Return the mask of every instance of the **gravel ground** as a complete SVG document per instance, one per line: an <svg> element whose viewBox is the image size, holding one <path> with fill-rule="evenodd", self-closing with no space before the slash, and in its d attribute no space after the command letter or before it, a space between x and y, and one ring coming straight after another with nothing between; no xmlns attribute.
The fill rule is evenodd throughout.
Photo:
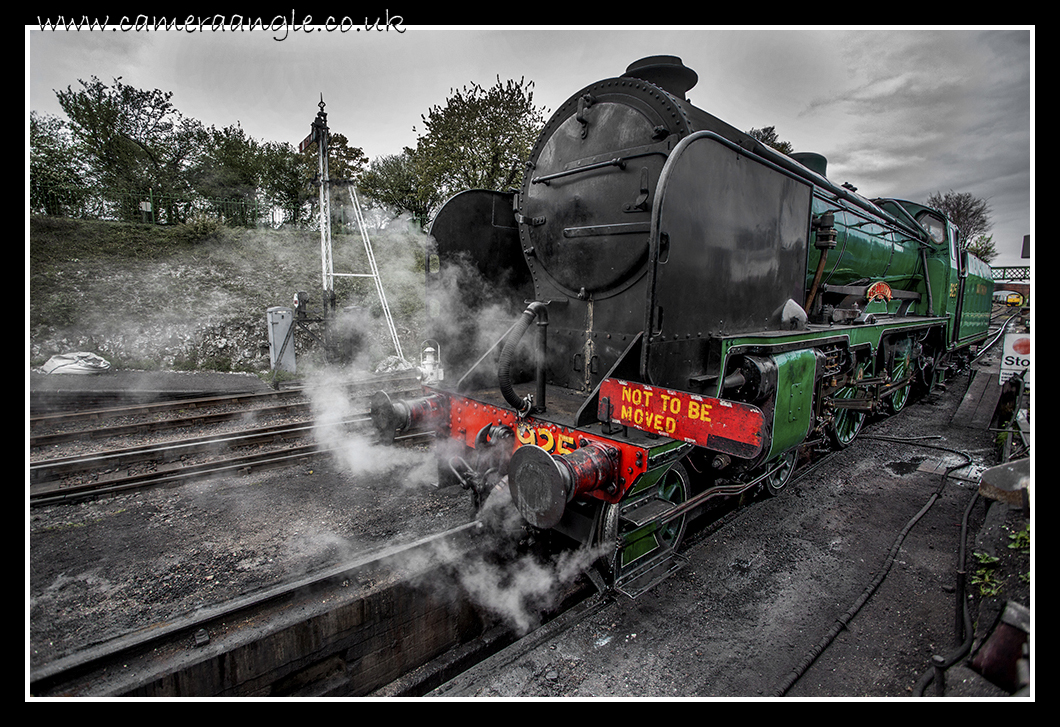
<svg viewBox="0 0 1060 727"><path fill-rule="evenodd" d="M337 459L322 457L304 465L239 477L211 479L168 489L156 489L83 503L34 508L28 513L27 596L30 664L35 665L147 625L183 615L341 563L358 553L446 529L467 521L471 513L470 495L460 488L435 489L434 459L426 449L391 449L389 460L367 471L351 472Z"/></svg>

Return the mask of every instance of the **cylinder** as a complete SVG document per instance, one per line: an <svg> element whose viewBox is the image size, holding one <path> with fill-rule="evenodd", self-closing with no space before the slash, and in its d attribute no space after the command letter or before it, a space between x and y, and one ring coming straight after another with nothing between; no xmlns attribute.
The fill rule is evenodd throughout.
<svg viewBox="0 0 1060 727"><path fill-rule="evenodd" d="M370 399L370 416L376 429L383 435L392 436L394 434L414 430L438 430L444 427L447 415L444 404L446 399L436 394L405 400L392 400L386 392L379 391Z"/></svg>
<svg viewBox="0 0 1060 727"><path fill-rule="evenodd" d="M509 464L509 487L513 501L523 518L534 527L545 529L554 527L562 519L567 503L579 495L607 487L613 482L617 468L617 450L594 443L589 443L570 453L562 455L551 455L545 450L534 445L525 445L516 450Z"/></svg>

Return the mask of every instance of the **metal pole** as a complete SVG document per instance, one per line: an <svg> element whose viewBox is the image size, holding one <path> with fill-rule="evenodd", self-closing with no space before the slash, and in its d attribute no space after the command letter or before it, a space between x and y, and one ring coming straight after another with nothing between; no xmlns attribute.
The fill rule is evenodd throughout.
<svg viewBox="0 0 1060 727"><path fill-rule="evenodd" d="M327 115L324 111L325 106L321 94L320 109L313 126L318 148L318 171L320 184L319 191L321 246L323 301L325 312L334 306L333 266L331 234L328 157L329 133L326 120Z"/></svg>

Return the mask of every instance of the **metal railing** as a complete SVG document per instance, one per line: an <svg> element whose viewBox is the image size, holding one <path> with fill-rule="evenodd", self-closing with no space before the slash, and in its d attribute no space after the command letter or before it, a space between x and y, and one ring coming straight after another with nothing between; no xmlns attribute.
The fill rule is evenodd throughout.
<svg viewBox="0 0 1060 727"><path fill-rule="evenodd" d="M1030 281L1030 266L1000 266L991 268L992 275L992 279L996 281L1026 282Z"/></svg>
<svg viewBox="0 0 1060 727"><path fill-rule="evenodd" d="M44 187L30 183L30 213L35 214L75 218L171 225L203 219L212 219L232 227L277 227L283 224L303 225L313 219L309 205L305 204L296 209L285 209L271 203L252 198L210 198L190 193L159 193L155 191L122 191L105 194L81 188Z"/></svg>

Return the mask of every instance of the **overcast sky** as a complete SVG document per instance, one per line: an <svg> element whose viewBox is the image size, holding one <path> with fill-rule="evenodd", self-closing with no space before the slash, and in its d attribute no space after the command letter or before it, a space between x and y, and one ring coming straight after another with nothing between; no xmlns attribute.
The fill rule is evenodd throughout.
<svg viewBox="0 0 1060 727"><path fill-rule="evenodd" d="M907 29L574 28L439 28L400 24L385 30L366 30L360 17L357 26L334 31L277 24L275 30L233 32L205 26L196 32L131 30L58 31L27 28L26 119L30 110L62 115L54 92L95 76L110 84L116 76L133 87L173 91L172 103L183 114L219 128L238 123L254 138L297 144L307 135L322 93L331 130L344 134L371 158L414 146L421 113L444 103L451 90L473 82L491 86L497 79L524 78L535 83L535 102L550 113L581 88L601 79L621 75L629 63L648 55L677 55L700 76L687 97L697 106L744 130L772 125L798 151L815 151L828 157L830 179L852 183L866 197L889 196L924 201L932 192L970 192L990 203L998 265L1027 265L1019 256L1024 234L1033 234L1034 27Z"/></svg>

